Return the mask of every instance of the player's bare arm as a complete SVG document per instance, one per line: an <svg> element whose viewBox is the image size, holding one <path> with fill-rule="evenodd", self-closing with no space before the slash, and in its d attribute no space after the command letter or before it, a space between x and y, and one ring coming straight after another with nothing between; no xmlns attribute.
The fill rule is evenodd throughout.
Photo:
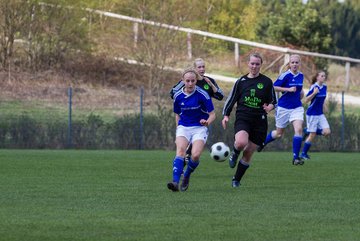
<svg viewBox="0 0 360 241"><path fill-rule="evenodd" d="M263 108L266 112L267 113L268 113L274 109L274 105L272 104L270 104L264 103Z"/></svg>
<svg viewBox="0 0 360 241"><path fill-rule="evenodd" d="M176 128L178 125L178 123L180 119L180 116L177 114L175 114Z"/></svg>
<svg viewBox="0 0 360 241"><path fill-rule="evenodd" d="M224 116L222 122L223 129L226 129L227 125L227 123L229 120L229 116Z"/></svg>
<svg viewBox="0 0 360 241"><path fill-rule="evenodd" d="M305 103L310 102L316 95L319 91L319 89L315 87L312 94L311 94L305 98Z"/></svg>
<svg viewBox="0 0 360 241"><path fill-rule="evenodd" d="M294 86L295 87L290 87L288 88L284 87L274 86L275 91L280 92L296 92L296 87Z"/></svg>
<svg viewBox="0 0 360 241"><path fill-rule="evenodd" d="M213 111L209 113L209 116L207 120L203 119L200 120L200 124L204 126L208 126L215 120L216 116L214 111Z"/></svg>

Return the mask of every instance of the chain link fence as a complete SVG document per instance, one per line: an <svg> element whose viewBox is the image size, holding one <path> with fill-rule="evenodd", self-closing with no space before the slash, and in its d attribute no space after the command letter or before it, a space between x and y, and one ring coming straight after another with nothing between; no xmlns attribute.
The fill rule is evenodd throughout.
<svg viewBox="0 0 360 241"><path fill-rule="evenodd" d="M112 87L91 87L86 89L79 87L48 87L36 88L43 93L43 100L17 99L3 96L0 100L1 117L0 128L0 148L54 148L61 149L65 148L86 149L154 149L171 150L175 148L175 119L172 110L172 102L168 95L161 96L158 104L154 104L152 95L142 87L137 88L137 95L128 96L125 92ZM311 151L360 151L360 116L353 114L346 114L342 117L337 111L333 111L327 117L331 127L332 133L328 138L322 137L316 137ZM228 130L223 130L221 126L221 112L224 101L214 101L217 114L217 118L210 128L208 146L221 140L231 146L234 138L233 127L234 116L232 115ZM283 138L267 146L266 150L287 151L291 150L293 131L289 125ZM269 130L275 129L273 112L269 116ZM340 103L331 103L339 106ZM23 90L28 92L33 90Z"/></svg>

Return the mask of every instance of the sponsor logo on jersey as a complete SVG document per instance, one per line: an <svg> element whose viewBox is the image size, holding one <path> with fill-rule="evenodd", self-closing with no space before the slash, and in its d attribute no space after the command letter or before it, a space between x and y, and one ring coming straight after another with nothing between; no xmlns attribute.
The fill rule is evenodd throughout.
<svg viewBox="0 0 360 241"><path fill-rule="evenodd" d="M250 94L253 98L255 96L256 90L255 89L251 89L250 92Z"/></svg>
<svg viewBox="0 0 360 241"><path fill-rule="evenodd" d="M261 99L257 97L256 96L256 89L250 89L250 96L245 96L244 103L247 106L253 108L260 108Z"/></svg>

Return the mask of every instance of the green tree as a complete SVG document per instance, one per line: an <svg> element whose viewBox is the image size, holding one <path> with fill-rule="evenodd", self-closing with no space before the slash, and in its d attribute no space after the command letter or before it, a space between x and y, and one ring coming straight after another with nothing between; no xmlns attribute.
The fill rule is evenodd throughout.
<svg viewBox="0 0 360 241"><path fill-rule="evenodd" d="M1 65L4 69L9 63L9 59L13 56L14 45L15 39L20 36L20 31L22 30L29 19L28 10L28 6L27 1L21 0L15 0L11 1L1 1L0 4L0 49L1 47L0 55L0 59Z"/></svg>
<svg viewBox="0 0 360 241"><path fill-rule="evenodd" d="M329 50L331 42L330 29L330 22L329 18L321 16L317 10L310 4L302 4L301 1L293 0L287 0L282 6L280 12L268 18L267 38L271 38L276 42L285 45L295 46L310 50L311 51L322 52L326 52Z"/></svg>
<svg viewBox="0 0 360 241"><path fill-rule="evenodd" d="M152 91L153 94L158 94L163 88L163 83L161 82L164 67L169 64L170 59L177 59L178 52L182 56L186 55L186 37L185 33L176 31L172 29L167 29L157 25L151 25L143 23L138 23L138 36L135 48L133 43L126 46L128 53L134 58L140 62L148 64L148 68L144 68L144 75L148 76L148 84L147 89ZM118 2L114 8L115 12L128 15L145 20L153 21L159 23L163 23L168 25L185 26L194 20L198 19L202 11L199 7L199 1L194 2L190 0L164 0L160 1L156 0L125 0ZM127 33L133 34L132 29L127 29ZM130 36L128 41L133 41L133 36ZM130 23L129 26L132 28L134 24Z"/></svg>
<svg viewBox="0 0 360 241"><path fill-rule="evenodd" d="M258 33L262 38L263 41L302 49L314 52L328 53L330 49L332 41L331 34L331 25L330 19L326 16L322 16L312 3L304 4L300 1L296 0L286 0L286 1L272 5L273 1L266 2L268 11L277 10L274 14L268 17L258 28L259 32ZM326 62L317 59L317 66L324 69Z"/></svg>
<svg viewBox="0 0 360 241"><path fill-rule="evenodd" d="M360 58L360 5L358 0L349 1L345 1L345 3L341 3L337 1L320 0L318 1L312 1L311 4L317 8L319 12L324 16L328 16L331 21L331 29L332 43L334 47L330 51L331 54L348 56L356 58Z"/></svg>
<svg viewBox="0 0 360 241"><path fill-rule="evenodd" d="M17 49L18 50L17 59L27 63L30 68L36 69L46 65L48 67L63 63L65 59L73 53L77 53L80 51L89 50L90 42L87 35L87 24L81 19L86 15L83 10L75 7L69 8L71 1L64 0L60 1L49 1L45 3L35 0L13 0L11 1L0 1L0 61L3 68L10 65L14 52L14 46L15 40L20 43Z"/></svg>
<svg viewBox="0 0 360 241"><path fill-rule="evenodd" d="M254 1L244 0L238 1L224 0L219 1L213 1L211 10L208 14L208 23L206 31L249 40L256 40L257 38L256 26L259 25L265 15L262 10L262 6L261 2L256 0ZM226 48L233 49L233 43L227 43ZM210 40L216 44L220 42L217 40Z"/></svg>
<svg viewBox="0 0 360 241"><path fill-rule="evenodd" d="M360 0L347 0L346 2L350 4L354 9L359 10L360 10Z"/></svg>
<svg viewBox="0 0 360 241"><path fill-rule="evenodd" d="M42 66L50 67L64 63L67 58L84 51L86 52L90 50L90 41L87 34L88 28L87 22L82 20L86 14L86 13L75 5L70 5L68 1L62 0L64 1L56 1L56 5L50 4L42 4L34 3L32 10L32 18L28 25L23 31L24 37L32 36L28 43L31 43L29 54L31 55L32 61L31 65L35 68L38 68Z"/></svg>

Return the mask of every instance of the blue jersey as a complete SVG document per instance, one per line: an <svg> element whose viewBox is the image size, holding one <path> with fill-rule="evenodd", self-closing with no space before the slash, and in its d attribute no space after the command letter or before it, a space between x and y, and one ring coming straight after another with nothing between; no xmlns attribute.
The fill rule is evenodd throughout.
<svg viewBox="0 0 360 241"><path fill-rule="evenodd" d="M180 119L178 125L187 126L202 126L199 121L202 119L208 119L209 115L208 113L213 111L214 107L212 101L210 97L206 91L197 86L196 86L195 90L190 94L185 94L182 88L174 94L174 112L180 116Z"/></svg>
<svg viewBox="0 0 360 241"><path fill-rule="evenodd" d="M306 113L308 115L322 115L323 113L323 105L324 105L327 93L327 86L324 84L321 86L316 83L311 86L309 91L306 96L307 96L311 95L314 91L315 87L319 89L319 92L313 97L309 106Z"/></svg>
<svg viewBox="0 0 360 241"><path fill-rule="evenodd" d="M274 83L274 87L278 86L279 87L289 88L292 87L296 87L296 92L282 92L282 94L278 101L278 106L288 109L294 109L299 107L302 106L301 99L300 97L303 86L304 75L300 72L294 75L290 70L285 71L287 72L282 73Z"/></svg>

